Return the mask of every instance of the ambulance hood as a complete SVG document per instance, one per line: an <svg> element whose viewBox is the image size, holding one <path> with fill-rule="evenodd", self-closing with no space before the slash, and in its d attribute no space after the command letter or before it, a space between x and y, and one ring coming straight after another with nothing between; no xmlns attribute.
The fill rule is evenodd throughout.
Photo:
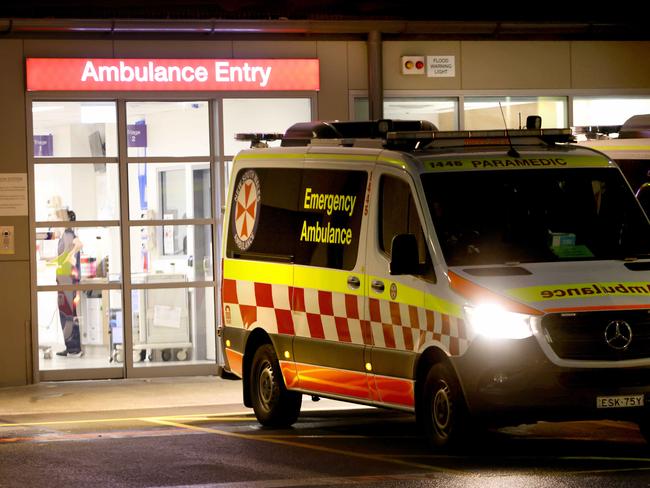
<svg viewBox="0 0 650 488"><path fill-rule="evenodd" d="M479 287L469 286L475 290L487 290L486 296L493 296L489 292L519 303L541 311L552 311L587 308L593 311L600 308L627 307L636 308L645 306L650 308L650 259L629 262L619 261L584 261L541 263L531 263L509 266L465 266L449 267L450 272L460 277L461 281L468 282Z"/></svg>

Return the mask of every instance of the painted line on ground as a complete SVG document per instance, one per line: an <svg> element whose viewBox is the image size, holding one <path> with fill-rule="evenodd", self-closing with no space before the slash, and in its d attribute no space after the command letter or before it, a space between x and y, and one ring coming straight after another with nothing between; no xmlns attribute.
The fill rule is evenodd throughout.
<svg viewBox="0 0 650 488"><path fill-rule="evenodd" d="M179 419L192 421L199 420L204 420L208 421L212 420L240 422L243 421L255 421L255 416L244 416L240 413L225 413L223 414L191 414L178 416L176 415L167 416L143 417L121 417L93 419L75 419L52 421L18 422L19 423L0 423L0 428L18 427L41 426L68 424L81 424L104 423L117 422L140 421L145 421L151 418L169 419L174 420Z"/></svg>
<svg viewBox="0 0 650 488"><path fill-rule="evenodd" d="M278 488L302 486L329 486L348 485L378 483L388 481L415 481L429 479L433 479L430 472L421 474L385 475L367 475L343 477L313 477L305 479L287 479L257 480L234 482L186 485L172 485L153 487L151 488Z"/></svg>
<svg viewBox="0 0 650 488"><path fill-rule="evenodd" d="M416 463L388 457L351 451L301 443L282 439L261 437L257 435L252 435L226 431L217 429L172 422L166 420L151 418L149 422L172 426L182 429L194 430L208 433L248 440L252 440L277 444L304 449L306 449L338 455L349 456L372 461L396 464L429 471L442 472L457 474L468 474L462 471L424 464Z"/></svg>

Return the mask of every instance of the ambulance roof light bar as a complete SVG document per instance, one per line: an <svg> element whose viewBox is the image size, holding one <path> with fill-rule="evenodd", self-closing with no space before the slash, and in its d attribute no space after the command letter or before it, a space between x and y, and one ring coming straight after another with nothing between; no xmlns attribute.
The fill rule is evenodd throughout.
<svg viewBox="0 0 650 488"><path fill-rule="evenodd" d="M503 144L507 139L516 140L520 143L529 143L523 139L535 140L537 144L541 141L548 144L574 142L574 137L570 129L557 129L513 129L503 130L499 129L495 130L467 131L451 131L439 132L435 134L434 146L436 141L458 139L466 141L465 145Z"/></svg>
<svg viewBox="0 0 650 488"><path fill-rule="evenodd" d="M319 121L296 123L287 130L282 141L282 146L303 146L311 144L317 139L319 144L323 145L330 141L329 145L352 145L353 139L358 142L354 145L359 145L360 140L374 140L385 141L387 133L394 131L400 132L405 131L437 131L437 127L429 121L413 120L398 120L383 119L375 121ZM372 141L371 144L376 145L377 141Z"/></svg>
<svg viewBox="0 0 650 488"><path fill-rule="evenodd" d="M414 150L433 149L439 147L488 146L510 145L513 139L520 145L532 145L576 142L570 129L551 129L531 128L542 126L539 116L531 120L530 128L522 129L467 131L439 131L432 122L417 120L398 120L356 121L345 122L335 121L317 121L296 123L289 128L284 135L275 133L236 134L236 139L242 141L251 141L251 148L268 147L268 141L281 140L281 146L304 146L308 145L360 147L382 147L403 150Z"/></svg>
<svg viewBox="0 0 650 488"><path fill-rule="evenodd" d="M488 146L510 145L513 140L519 145L531 145L565 143L575 141L570 129L528 129L512 130L453 131L440 131L436 132L426 131L415 131L389 132L386 136L386 146L391 148L408 147L412 149L433 149L441 147Z"/></svg>
<svg viewBox="0 0 650 488"><path fill-rule="evenodd" d="M235 133L235 139L239 141L250 141L250 148L264 148L268 147L268 142L270 142L283 139L284 135L280 133Z"/></svg>

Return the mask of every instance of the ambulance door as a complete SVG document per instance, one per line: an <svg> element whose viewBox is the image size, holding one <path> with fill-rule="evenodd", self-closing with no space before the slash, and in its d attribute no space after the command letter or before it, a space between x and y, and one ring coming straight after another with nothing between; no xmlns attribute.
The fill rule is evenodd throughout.
<svg viewBox="0 0 650 488"><path fill-rule="evenodd" d="M255 329L263 329L272 341L287 386L292 387L295 374L291 360L292 344L294 333L291 310L291 292L293 288L293 263L295 251L295 242L293 238L297 232L298 199L301 183L300 170L295 163L293 167L275 167L257 162L255 166L241 166L238 162L233 175L233 190L229 204L229 222L224 228L225 242L223 268L222 293L225 351L231 370L240 376L244 374L244 356L248 339Z"/></svg>
<svg viewBox="0 0 650 488"><path fill-rule="evenodd" d="M413 371L419 343L426 330L426 315L424 307L425 290L433 274L432 267L423 231L422 218L415 196L413 182L407 173L397 168L382 168L378 166L371 183L373 190L368 228L366 259L366 270L368 282L366 302L365 306L373 337L373 347L367 351L366 362L367 369L372 372L369 385L373 400L382 404L409 409L414 407L414 386ZM392 239L401 234L413 234L417 241L421 275L390 275L390 269Z"/></svg>
<svg viewBox="0 0 650 488"><path fill-rule="evenodd" d="M294 271L293 310L296 335L294 342L294 357L298 378L298 385L301 390L326 396L365 401L369 400L367 375L364 368L364 350L370 339L368 324L363 320L365 283L363 270L365 229L364 202L371 166L364 163L345 164L331 156L332 160L324 167L322 161L305 162L299 207L299 242L297 248Z"/></svg>

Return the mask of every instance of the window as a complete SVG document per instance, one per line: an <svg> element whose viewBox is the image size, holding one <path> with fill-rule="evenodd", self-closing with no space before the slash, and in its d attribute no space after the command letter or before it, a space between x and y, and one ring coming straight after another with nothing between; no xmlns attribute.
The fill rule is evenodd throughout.
<svg viewBox="0 0 650 488"><path fill-rule="evenodd" d="M368 173L361 171L278 169L257 168L239 170L235 184L230 219L227 251L230 257L239 256L250 259L290 262L298 264L352 270L356 264L363 203Z"/></svg>
<svg viewBox="0 0 650 488"><path fill-rule="evenodd" d="M241 255L246 259L257 259L292 262L295 257L295 241L292 237L298 234L297 222L298 200L301 181L301 171L297 169L275 169L257 168L240 170L236 177L231 206L230 223L227 233L227 250L229 258Z"/></svg>
<svg viewBox="0 0 650 488"><path fill-rule="evenodd" d="M113 157L117 156L116 107L115 102L89 101L78 102L50 101L42 101L32 103L33 131L33 145L34 157Z"/></svg>
<svg viewBox="0 0 650 488"><path fill-rule="evenodd" d="M568 127L567 107L567 97L466 97L464 105L465 130L490 130L504 127L504 116L508 128L524 128L526 124L526 118L531 115L538 115L542 117L542 128L563 128Z"/></svg>
<svg viewBox="0 0 650 488"><path fill-rule="evenodd" d="M43 371L50 371L64 369L71 367L69 358L56 355L71 342L80 342L85 355L80 360L75 360L73 367L84 369L104 368L109 361L122 362L124 359L123 348L123 316L121 291L112 289L97 288L78 290L38 291L37 296L37 314L40 356L39 369Z"/></svg>
<svg viewBox="0 0 650 488"><path fill-rule="evenodd" d="M231 157L241 150L250 148L250 142L235 141L235 133L283 133L293 124L299 122L307 122L312 120L311 103L310 98L285 98L279 99L263 98L255 99L223 99L224 125L224 154ZM271 146L279 145L280 141L270 143Z"/></svg>
<svg viewBox="0 0 650 488"><path fill-rule="evenodd" d="M212 279L212 227L208 225L172 225L155 226L145 225L130 228L131 270L131 278L133 283L146 283L146 275L164 273L169 274L182 275L181 281L200 281Z"/></svg>
<svg viewBox="0 0 650 488"><path fill-rule="evenodd" d="M174 219L198 219L211 217L210 194L211 188L209 163L164 163L129 163L128 168L129 190L129 211L131 220Z"/></svg>
<svg viewBox="0 0 650 488"><path fill-rule="evenodd" d="M300 212L298 226L298 242L296 263L301 264L349 270L354 268L356 263L367 178L367 173L363 171L319 170L306 169L304 173L299 204Z"/></svg>
<svg viewBox="0 0 650 488"><path fill-rule="evenodd" d="M436 232L448 266L505 264L512 263L615 259L646 255L650 246L650 227L637 202L617 168L583 168L579 169L509 170L470 172L429 173L421 176Z"/></svg>
<svg viewBox="0 0 650 488"><path fill-rule="evenodd" d="M77 227L72 225L59 228L60 222L56 227L36 228L36 267L37 285L44 286L68 283L61 283L61 274L70 274L73 270L66 262L65 247L71 247L67 236L78 239L77 244L81 246L75 259L76 280L81 284L102 283L114 282L118 284L121 280L121 256L120 235L118 227Z"/></svg>
<svg viewBox="0 0 650 488"><path fill-rule="evenodd" d="M127 102L127 144L129 157L152 157L165 156L169 157L188 156L208 156L210 152L209 145L208 116L208 101L183 101L181 102Z"/></svg>
<svg viewBox="0 0 650 488"><path fill-rule="evenodd" d="M634 115L645 114L650 113L650 97L574 97L573 102L573 126L578 127L586 126L621 125L629 118Z"/></svg>
<svg viewBox="0 0 650 488"><path fill-rule="evenodd" d="M75 211L76 220L118 220L120 216L118 167L117 163L108 163L98 162L70 164L65 163L47 164L38 164L34 166L35 194L35 218L36 222L68 220L60 216L60 210L65 209Z"/></svg>
<svg viewBox="0 0 650 488"><path fill-rule="evenodd" d="M418 120L426 120L432 122L440 130L458 130L458 100L454 98L398 97L384 98L383 112L384 111L383 117L387 119ZM359 97L354 99L354 120L368 120L369 116L368 97Z"/></svg>
<svg viewBox="0 0 650 488"><path fill-rule="evenodd" d="M415 234L417 241L420 264L425 266L426 271L422 274L429 275L432 270L431 262L427 248L425 236L409 184L405 181L395 177L383 175L380 184L380 199L379 232L380 249L390 256L392 240L397 234Z"/></svg>

